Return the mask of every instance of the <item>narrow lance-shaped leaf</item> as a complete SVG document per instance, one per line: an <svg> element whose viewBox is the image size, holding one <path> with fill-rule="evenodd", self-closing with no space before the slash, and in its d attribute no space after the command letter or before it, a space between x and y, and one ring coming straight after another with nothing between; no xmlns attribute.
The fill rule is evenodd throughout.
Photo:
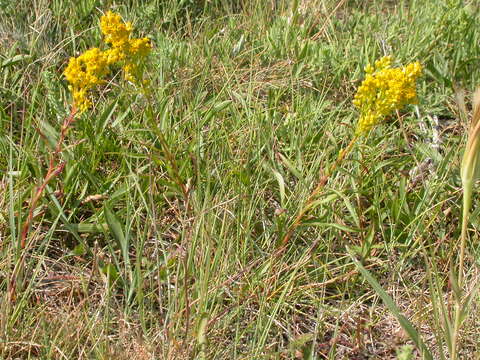
<svg viewBox="0 0 480 360"><path fill-rule="evenodd" d="M355 257L351 250L347 248L349 254L358 270L370 284L391 312L397 319L402 327L410 337L422 354L424 359L429 360L433 360L433 357L418 333L409 320L403 315L402 316L400 309L396 305L394 301L386 292L374 277L370 273Z"/></svg>
<svg viewBox="0 0 480 360"><path fill-rule="evenodd" d="M111 231L121 250L124 260L127 264L129 263L128 248L128 240L125 236L120 222L116 215L112 211L108 206L104 207L105 218L108 225Z"/></svg>

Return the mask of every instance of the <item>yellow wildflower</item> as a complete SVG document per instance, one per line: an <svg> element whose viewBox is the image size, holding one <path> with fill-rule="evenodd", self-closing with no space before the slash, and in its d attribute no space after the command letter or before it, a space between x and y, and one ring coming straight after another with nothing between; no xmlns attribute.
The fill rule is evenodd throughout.
<svg viewBox="0 0 480 360"><path fill-rule="evenodd" d="M124 23L119 15L108 11L101 19L100 24L102 32L104 36L105 43L109 44L112 48L102 51L97 48L89 49L79 56L70 58L69 63L64 72L65 77L69 83L69 89L72 93L75 106L82 112L88 109L93 104L90 99L91 91L98 85L104 82L104 78L110 73L110 65L116 65L121 66L124 72L124 76L125 80L135 83L139 83L143 70L142 64L152 48L149 38L130 38L133 28L130 22Z"/></svg>
<svg viewBox="0 0 480 360"><path fill-rule="evenodd" d="M83 112L91 106L91 101L88 97L88 92L97 85L101 84L104 80L102 80L110 71L108 67L108 62L104 52L103 52L97 48L93 48L86 51L78 57L74 57L70 58L69 63L64 72L64 75L69 83L70 83L69 88L73 95L74 102L78 109Z"/></svg>
<svg viewBox="0 0 480 360"><path fill-rule="evenodd" d="M101 30L105 37L105 42L110 45L114 48L121 48L127 44L133 28L131 22L124 23L121 18L121 16L110 11L101 17L100 24Z"/></svg>
<svg viewBox="0 0 480 360"><path fill-rule="evenodd" d="M111 49L106 51L109 63L121 63L125 80L135 83L138 83L142 76L142 64L146 56L150 53L152 47L149 38L130 38L133 28L130 22L124 23L119 15L108 11L101 19L101 30L105 37L105 42L111 45Z"/></svg>
<svg viewBox="0 0 480 360"><path fill-rule="evenodd" d="M389 55L376 61L374 67L369 64L365 69L366 75L365 79L357 90L353 103L360 111L360 117L357 125L356 134L360 135L367 132L384 119L388 115L408 104L416 103L417 99L416 92L416 80L421 74L422 68L419 62L415 62L400 68L391 68L392 59Z"/></svg>

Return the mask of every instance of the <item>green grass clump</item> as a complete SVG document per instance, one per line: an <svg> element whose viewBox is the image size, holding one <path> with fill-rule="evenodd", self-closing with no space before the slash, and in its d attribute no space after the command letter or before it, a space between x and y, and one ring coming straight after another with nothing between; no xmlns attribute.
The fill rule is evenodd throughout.
<svg viewBox="0 0 480 360"><path fill-rule="evenodd" d="M0 358L278 359L287 358L319 359L380 358L421 358L418 342L412 342L391 312L393 304L415 328L435 358L444 353L445 310L455 303L458 292L449 279L450 269L456 269L461 216L462 180L459 176L467 119L458 109L455 93L474 91L480 80L478 61L480 42L478 6L475 1L241 1L121 1L6 1L0 1L0 240ZM69 59L101 43L100 16L111 9L135 26L136 37L149 37L154 47L144 71L151 91L122 85L121 75L114 73L98 90L91 110L76 115L67 132L62 130L73 103L63 74ZM419 104L407 107L355 143L355 148L339 163L295 230L283 241L320 180L351 141L359 115L351 101L363 79L365 66L386 55L395 56L394 67L419 60L425 72L417 87ZM474 191L461 282L467 295L475 288L478 232L477 196ZM460 358L478 358L480 322L470 313L463 321L459 332ZM385 293L373 291L359 269L365 270ZM45 183L52 158L56 174ZM29 230L22 245L22 230L27 221ZM42 197L32 201L43 183Z"/></svg>

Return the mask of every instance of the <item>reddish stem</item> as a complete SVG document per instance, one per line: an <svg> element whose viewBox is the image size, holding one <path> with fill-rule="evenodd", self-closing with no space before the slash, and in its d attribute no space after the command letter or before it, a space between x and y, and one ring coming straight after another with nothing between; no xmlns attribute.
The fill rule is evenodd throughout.
<svg viewBox="0 0 480 360"><path fill-rule="evenodd" d="M38 202L41 198L46 187L50 182L62 172L65 166L65 162L59 162L60 155L62 151L62 147L68 130L74 121L77 112L75 107L73 107L68 117L64 121L62 125L59 138L53 151L50 156L49 165L47 172L40 185L38 185L34 194L31 199L27 218L24 223L22 228L20 242L20 247L23 251L27 244L27 239L34 216L34 211ZM17 275L24 263L26 253L24 252L14 268L10 279L8 292L10 301L15 301L16 295L16 289Z"/></svg>
<svg viewBox="0 0 480 360"><path fill-rule="evenodd" d="M62 146L68 130L75 118L76 109L72 108L69 116L65 119L60 132L60 135L55 148L50 157L49 167L45 176L41 183L37 188L30 202L28 215L26 220L23 225L21 235L20 247L24 249L26 245L26 241L34 215L34 211L37 203L42 196L45 189L51 180L60 174L63 170L65 166L65 162L61 162L56 164L62 151Z"/></svg>
<svg viewBox="0 0 480 360"><path fill-rule="evenodd" d="M343 160L347 154L348 154L355 143L358 137L356 135L346 147L340 151L336 160L331 166L327 174L322 176L319 181L316 187L310 194L304 206L300 210L293 222L289 227L286 234L283 238L281 244L283 249L287 244L298 226L300 226L303 219L306 214L310 209L310 206L317 197L326 184L329 178L334 171L337 167Z"/></svg>

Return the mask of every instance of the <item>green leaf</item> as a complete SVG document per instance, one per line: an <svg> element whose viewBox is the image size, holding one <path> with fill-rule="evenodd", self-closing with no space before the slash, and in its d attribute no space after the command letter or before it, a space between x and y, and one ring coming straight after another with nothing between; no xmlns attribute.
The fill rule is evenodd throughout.
<svg viewBox="0 0 480 360"><path fill-rule="evenodd" d="M345 205L351 215L352 218L357 226L360 227L360 221L357 213L355 208L346 196L340 192L333 189L331 190L336 193L340 197L341 197L344 202Z"/></svg>
<svg viewBox="0 0 480 360"><path fill-rule="evenodd" d="M112 118L115 111L117 107L118 101L118 99L107 106L105 109L97 119L96 124L96 129L97 141L100 141L103 132L104 132L107 125ZM128 113L128 110L124 113Z"/></svg>
<svg viewBox="0 0 480 360"><path fill-rule="evenodd" d="M300 171L293 165L291 161L282 154L280 153L278 153L278 155L280 159L283 163L294 176L301 180L303 180L303 177Z"/></svg>
<svg viewBox="0 0 480 360"><path fill-rule="evenodd" d="M86 254L87 252L84 245L81 243L77 245L76 245L72 251L71 252L72 255L78 256L82 256Z"/></svg>
<svg viewBox="0 0 480 360"><path fill-rule="evenodd" d="M280 173L273 169L271 169L271 170L275 177L278 183L279 187L280 199L280 203L283 208L285 205L286 196L285 195L285 182L283 177Z"/></svg>
<svg viewBox="0 0 480 360"><path fill-rule="evenodd" d="M315 221L306 221L301 224L301 226L312 226L321 227L332 228L332 227L345 232L361 232L362 230L357 228L349 227L341 224L333 223L326 223Z"/></svg>
<svg viewBox="0 0 480 360"><path fill-rule="evenodd" d="M46 121L41 121L40 125L41 131L43 136L46 140L51 149L55 149L56 145L58 141L59 135L58 131Z"/></svg>
<svg viewBox="0 0 480 360"><path fill-rule="evenodd" d="M338 199L339 195L335 194L331 194L327 196L325 196L317 200L311 202L307 204L304 208L304 210L305 212L311 209L315 209L321 205L329 203Z"/></svg>
<svg viewBox="0 0 480 360"><path fill-rule="evenodd" d="M106 223L101 224L85 223L79 223L77 224L71 224L72 228L79 233L102 233L110 228L108 226Z"/></svg>
<svg viewBox="0 0 480 360"><path fill-rule="evenodd" d="M222 111L228 107L232 102L231 100L227 100L223 101L214 105L213 109L212 109L214 114L218 113L218 112Z"/></svg>
<svg viewBox="0 0 480 360"><path fill-rule="evenodd" d="M413 359L413 347L410 345L403 345L399 350L398 348L396 352L397 354L397 360L409 360Z"/></svg>
<svg viewBox="0 0 480 360"><path fill-rule="evenodd" d="M116 267L112 264L108 264L101 267L101 271L105 276L106 274L110 286L114 284L119 278L119 273Z"/></svg>
<svg viewBox="0 0 480 360"><path fill-rule="evenodd" d="M111 210L106 204L104 208L105 218L109 228L118 244L120 248L125 262L127 263L129 262L128 249L128 241L124 234L121 224L116 215Z"/></svg>
<svg viewBox="0 0 480 360"><path fill-rule="evenodd" d="M231 55L232 53L232 57L235 57L243 50L245 42L245 36L242 34L239 40L235 45L232 50Z"/></svg>
<svg viewBox="0 0 480 360"><path fill-rule="evenodd" d="M12 66L22 61L27 60L31 58L31 55L25 54L20 54L6 59L1 63L0 68L11 66Z"/></svg>
<svg viewBox="0 0 480 360"><path fill-rule="evenodd" d="M477 281L475 285L469 294L467 294L463 300L461 311L461 321L463 322L467 316L469 312L472 303L476 296L477 296L480 289L480 281Z"/></svg>

